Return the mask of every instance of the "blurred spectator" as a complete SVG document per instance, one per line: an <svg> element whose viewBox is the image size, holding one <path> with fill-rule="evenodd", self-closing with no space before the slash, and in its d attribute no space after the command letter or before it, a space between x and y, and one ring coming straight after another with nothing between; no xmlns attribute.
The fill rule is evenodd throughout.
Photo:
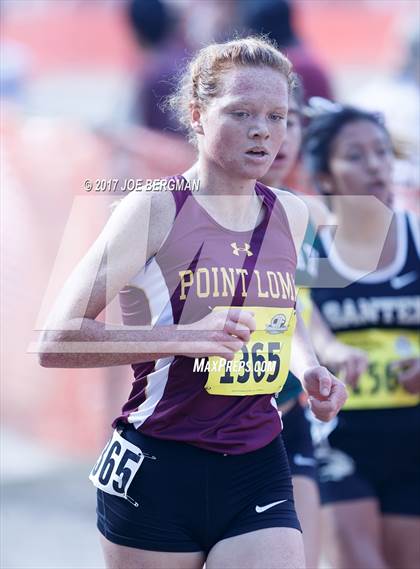
<svg viewBox="0 0 420 569"><path fill-rule="evenodd" d="M128 14L134 33L140 45L146 52L147 57L138 80L139 92L136 98L134 113L134 120L145 126L161 130L180 131L179 126L174 116L169 112L162 112L159 103L173 90L173 83L178 71L177 62L182 63L186 58L188 50L186 42L181 31L179 15L175 13L171 5L160 0L132 0L129 4Z"/></svg>
<svg viewBox="0 0 420 569"><path fill-rule="evenodd" d="M256 0L246 0L246 2L239 0L199 0L186 0L183 10L185 35L189 42L195 49L199 49L205 45L214 41L221 42L230 40L235 34L242 21L243 6Z"/></svg>
<svg viewBox="0 0 420 569"><path fill-rule="evenodd" d="M257 2L244 3L244 25L247 32L254 33L265 33L283 50L293 63L295 70L302 79L306 101L313 96L320 96L329 99L333 98L332 90L328 76L307 47L303 45L297 36L293 26L293 5L285 0L261 0Z"/></svg>
<svg viewBox="0 0 420 569"><path fill-rule="evenodd" d="M129 19L140 46L147 51L148 56L138 81L140 87L136 102L134 116L136 122L148 127L161 130L175 131L183 135L186 133L169 110L163 111L160 104L176 86L176 79L196 49L212 41L223 41L231 38L240 22L240 2L236 0L223 1L213 0L186 0L175 3L162 0L129 0Z"/></svg>

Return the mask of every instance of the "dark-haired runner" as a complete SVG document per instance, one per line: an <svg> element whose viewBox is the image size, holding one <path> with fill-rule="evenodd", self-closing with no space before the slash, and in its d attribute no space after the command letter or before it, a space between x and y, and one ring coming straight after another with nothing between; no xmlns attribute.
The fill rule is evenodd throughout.
<svg viewBox="0 0 420 569"><path fill-rule="evenodd" d="M420 312L419 279L419 219L401 212L392 212L392 146L388 132L377 115L352 108L337 108L313 119L306 133L304 148L306 162L322 192L329 195L338 228L335 240L329 228L322 230L318 244L319 256L324 259L318 288L312 288L312 297L328 324L340 341L366 351L369 357L368 371L352 382L349 400L338 418L338 425L329 437L330 448L326 448L320 458L321 495L326 508L329 532L327 551L334 568L375 569L395 568L406 569L417 567L420 556L420 419L419 395L420 385L419 336Z"/></svg>

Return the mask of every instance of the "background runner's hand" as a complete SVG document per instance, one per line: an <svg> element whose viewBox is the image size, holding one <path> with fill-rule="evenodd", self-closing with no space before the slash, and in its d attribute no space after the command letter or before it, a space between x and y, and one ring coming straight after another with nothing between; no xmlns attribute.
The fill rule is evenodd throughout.
<svg viewBox="0 0 420 569"><path fill-rule="evenodd" d="M309 403L312 411L316 418L322 421L329 421L335 417L344 404L347 398L347 392L344 384L333 375L324 366L316 366L310 368L305 371L303 381L303 385L309 396Z"/></svg>
<svg viewBox="0 0 420 569"><path fill-rule="evenodd" d="M360 376L365 372L368 366L368 354L362 350L342 343L336 340L327 347L322 354L322 360L326 367L334 373L339 373L344 382L354 388L357 386Z"/></svg>
<svg viewBox="0 0 420 569"><path fill-rule="evenodd" d="M191 357L203 357L215 355L222 357L228 360L233 360L235 353L239 351L249 340L252 332L256 330L256 321L253 312L236 308L230 308L232 309L213 312L202 319L195 323L183 328L191 333L190 340L186 342L182 349L182 354Z"/></svg>
<svg viewBox="0 0 420 569"><path fill-rule="evenodd" d="M407 359L401 360L392 365L392 367L397 373L397 378L399 382L406 391L412 394L420 394L420 358L409 358Z"/></svg>

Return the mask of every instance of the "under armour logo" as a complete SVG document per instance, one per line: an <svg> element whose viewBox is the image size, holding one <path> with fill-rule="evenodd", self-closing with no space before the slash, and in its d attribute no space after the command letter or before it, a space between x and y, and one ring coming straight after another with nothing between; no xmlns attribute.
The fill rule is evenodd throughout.
<svg viewBox="0 0 420 569"><path fill-rule="evenodd" d="M244 243L244 247L238 247L237 243L235 242L231 243L231 245L233 249L233 254L237 256L239 256L239 252L241 251L246 252L247 256L252 256L253 254L250 248L250 244L248 243Z"/></svg>

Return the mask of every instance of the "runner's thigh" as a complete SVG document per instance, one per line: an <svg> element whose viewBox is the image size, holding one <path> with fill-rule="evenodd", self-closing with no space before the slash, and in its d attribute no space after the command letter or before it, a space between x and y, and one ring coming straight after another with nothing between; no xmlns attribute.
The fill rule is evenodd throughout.
<svg viewBox="0 0 420 569"><path fill-rule="evenodd" d="M386 558L390 567L398 567L398 569L418 569L420 562L420 516L390 515L383 515L383 540Z"/></svg>
<svg viewBox="0 0 420 569"><path fill-rule="evenodd" d="M101 535L101 543L107 569L202 569L204 562L204 555L200 552L181 553L167 552L158 552L145 550L118 545L111 542L106 539Z"/></svg>
<svg viewBox="0 0 420 569"><path fill-rule="evenodd" d="M323 516L324 552L331 565L336 569L385 569L386 565L383 557L381 538L381 515L378 501L372 498L336 502L323 508Z"/></svg>
<svg viewBox="0 0 420 569"><path fill-rule="evenodd" d="M206 562L206 569L256 569L305 569L305 562L302 536L299 530L291 528L267 528L232 537L220 541L211 549Z"/></svg>

